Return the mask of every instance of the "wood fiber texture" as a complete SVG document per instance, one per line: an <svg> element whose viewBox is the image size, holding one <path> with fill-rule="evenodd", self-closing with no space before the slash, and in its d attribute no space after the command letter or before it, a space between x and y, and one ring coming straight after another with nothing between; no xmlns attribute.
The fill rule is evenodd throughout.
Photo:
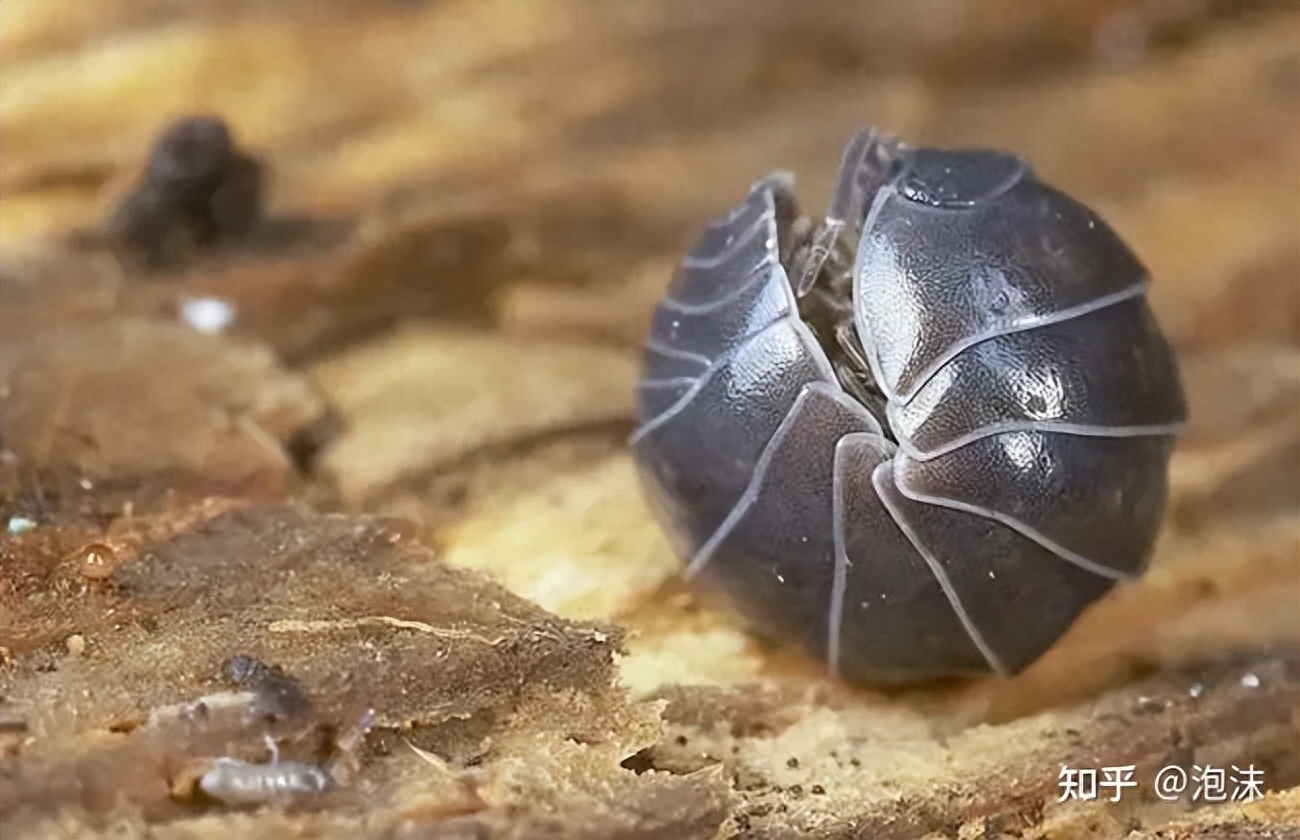
<svg viewBox="0 0 1300 840"><path fill-rule="evenodd" d="M664 840L723 838L1143 838L1300 838L1300 13L1292 2L1172 0L878 0L579 0L286 3L275 0L10 0L0 5L0 583L0 833L13 840L55 837ZM1151 270L1153 307L1178 351L1193 420L1172 461L1170 507L1150 573L1094 604L1058 644L1022 675L881 692L833 682L800 654L766 645L692 595L644 502L626 447L639 342L676 261L702 227L768 170L794 170L805 210L818 212L847 138L868 123L917 143L1005 147L1109 220ZM229 807L196 794L193 780L219 756L267 762L266 733L277 736L282 758L346 768L333 792L254 808ZM193 114L223 119L238 152L218 155L208 192L161 187L149 151L170 123ZM1161 801L1152 782L1166 765L1260 768L1264 797L1253 802ZM1061 769L1130 766L1138 783L1119 800L1061 801ZM341 736L370 708L375 719L355 750ZM271 666L261 677L231 678L237 655ZM215 325L188 317L198 301L225 313Z"/></svg>

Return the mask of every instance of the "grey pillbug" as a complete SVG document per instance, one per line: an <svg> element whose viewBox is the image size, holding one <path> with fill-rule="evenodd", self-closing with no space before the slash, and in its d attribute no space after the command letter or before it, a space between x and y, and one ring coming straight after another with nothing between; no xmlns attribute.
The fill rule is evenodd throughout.
<svg viewBox="0 0 1300 840"><path fill-rule="evenodd" d="M1121 580L1143 574L1166 504L1168 458L1187 414L1176 361L1146 302L1147 273L1133 253L1093 211L1043 182L1018 158L999 151L916 148L865 130L847 145L826 219L815 227L797 213L790 175L772 174L755 183L742 203L711 224L681 265L653 317L637 393L638 426L630 440L648 500L696 585L720 593L761 635L800 644L850 680L887 683L991 672L1014 675L1041 656L1089 606Z"/></svg>

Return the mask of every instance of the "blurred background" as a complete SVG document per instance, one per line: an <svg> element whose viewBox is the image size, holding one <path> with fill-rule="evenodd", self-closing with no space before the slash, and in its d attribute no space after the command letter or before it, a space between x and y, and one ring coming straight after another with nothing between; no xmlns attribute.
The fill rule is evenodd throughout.
<svg viewBox="0 0 1300 840"><path fill-rule="evenodd" d="M134 178L155 135L169 119L196 112L222 115L241 142L265 155L273 175L272 205L278 212L362 216L384 206L490 204L528 224L511 234L529 269L547 279L610 285L626 279L647 255L672 251L765 170L796 170L805 204L819 209L845 139L866 123L921 143L993 145L1022 153L1046 176L1114 218L1163 282L1202 302L1217 291L1200 278L1237 253L1280 265L1279 276L1294 277L1293 240L1269 232L1288 229L1295 214L1296 71L1294 5L1274 0L1056 0L1044 4L1011 0L819 0L809 3L774 0L577 0L282 3L274 0L45 0L4 4L0 26L6 69L1 83L0 244L100 218L124 181ZM1171 308L1171 328L1187 339L1198 330ZM465 276L448 286L495 286L496 277ZM434 286L440 280L411 262L412 281ZM1287 281L1272 293L1293 294Z"/></svg>
<svg viewBox="0 0 1300 840"><path fill-rule="evenodd" d="M1133 247L1153 274L1152 304L1184 361L1194 420L1187 442L1211 445L1206 461L1180 460L1175 479L1198 489L1173 511L1191 525L1205 512L1295 503L1296 354L1300 338L1300 16L1290 0L913 0L657 0L395 0L307 3L272 0L21 0L0 6L0 239L8 282L1 326L14 337L116 315L176 318L185 301L216 299L220 331L268 345L288 366L311 371L352 430L318 461L329 493L353 508L392 507L430 522L445 513L437 504L395 502L403 482L416 482L472 451L550 429L626 419L634 353L675 262L708 219L734 204L756 177L775 169L792 170L805 211L820 212L844 142L866 124L916 143L1003 147L1031 161L1041 176L1097 209ZM171 121L197 113L225 120L237 146L262 163L262 224L250 234L174 253L165 265L149 265L115 239L108 220L138 185L155 139ZM464 375L508 394L535 388L529 423L489 400L481 412L506 430L450 434L455 445L410 440L421 406L406 422L393 419L417 380L441 403L436 375L414 375L427 332L396 348L324 365L414 319L470 330L452 354L481 355L486 371ZM606 347L607 378L574 396L562 360L552 364L559 383L509 368L535 338ZM488 335L523 343L504 351Z"/></svg>
<svg viewBox="0 0 1300 840"><path fill-rule="evenodd" d="M163 475L170 492L247 500L305 499L325 510L402 515L447 563L479 570L564 619L613 620L630 631L619 674L637 699L692 686L830 690L806 663L760 647L726 620L695 607L643 502L625 449L639 342L676 262L707 220L731 207L764 172L793 170L805 212L820 213L845 141L868 124L917 144L1002 147L1031 161L1040 176L1098 210L1131 245L1153 274L1152 306L1179 353L1193 419L1172 466L1170 517L1150 575L1097 606L1048 656L1016 682L985 682L894 701L836 696L812 753L837 739L891 737L901 714L898 755L931 754L930 734L1100 699L1142 674L1300 643L1300 8L1291 0L338 0L8 0L0 5L0 322L5 512L42 522L32 476L74 498L86 479L142 517ZM110 224L133 199L160 131L188 115L218 116L263 176L256 223L212 241L169 243L160 261ZM68 521L58 549L21 555L39 572L0 593L17 656L64 636L75 622L29 594L49 587L44 568L90 532ZM763 706L714 694L699 714L801 721L812 712L788 694ZM732 738L751 776L810 784L750 732ZM902 790L959 822L961 809L924 775L949 759L934 758ZM805 825L882 803L847 781L841 805L795 808ZM1012 726L967 743L967 758L1028 743ZM792 824L752 791L742 809L778 836ZM149 537L98 534L124 565ZM1293 787L1300 771L1293 745L1274 757L1279 784ZM47 697L19 679L5 693ZM220 343L192 345L190 332L220 334ZM1255 714L1229 703L1221 720Z"/></svg>

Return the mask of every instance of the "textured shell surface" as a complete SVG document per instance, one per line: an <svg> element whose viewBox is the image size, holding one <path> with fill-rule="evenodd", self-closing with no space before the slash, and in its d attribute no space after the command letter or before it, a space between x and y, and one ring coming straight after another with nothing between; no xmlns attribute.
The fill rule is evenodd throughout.
<svg viewBox="0 0 1300 840"><path fill-rule="evenodd" d="M848 680L904 682L980 672L1017 673L1041 656L1115 582L1144 572L1165 510L1168 458L1187 414L1176 361L1146 301L1147 272L1117 234L1091 210L1038 179L1024 161L999 151L913 148L867 131L847 147L828 221L815 231L797 215L790 176L773 174L756 182L738 205L709 225L682 261L651 321L636 395L638 425L630 440L647 499L696 586L722 595L759 634L802 646Z"/></svg>

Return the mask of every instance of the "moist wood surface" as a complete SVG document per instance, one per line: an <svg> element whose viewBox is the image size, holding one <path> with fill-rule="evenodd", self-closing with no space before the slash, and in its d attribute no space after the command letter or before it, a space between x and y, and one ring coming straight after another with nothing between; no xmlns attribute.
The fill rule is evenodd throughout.
<svg viewBox="0 0 1300 840"><path fill-rule="evenodd" d="M1300 17L1291 2L925 0L921 2L385 2L349 4L14 0L0 14L0 525L0 825L6 837L616 838L1295 838L1300 833L1300 214ZM689 590L643 502L626 447L638 346L673 265L704 224L769 169L795 170L803 204L821 207L844 141L865 123L925 143L1005 147L1034 162L1039 175L1099 210L1151 269L1153 307L1179 352L1193 421L1173 460L1170 510L1149 575L1101 600L1026 674L881 693L834 683L800 655L761 644ZM192 776L218 755L264 762L263 728L234 712L246 692L277 709L283 760L318 761L368 707L376 720L339 791L289 806L233 811L192 795ZM174 118L206 112L226 120L239 151L200 206L141 186L152 142ZM1155 773L1167 765L1260 768L1266 797L1254 802L1161 801L1152 790ZM1061 801L1060 769L1133 765L1138 784L1118 801ZM222 664L241 653L282 669L277 695L227 681ZM229 325L206 335L181 316L204 297L225 303ZM106 222L130 206L133 239ZM186 706L203 696L210 714L197 724Z"/></svg>

